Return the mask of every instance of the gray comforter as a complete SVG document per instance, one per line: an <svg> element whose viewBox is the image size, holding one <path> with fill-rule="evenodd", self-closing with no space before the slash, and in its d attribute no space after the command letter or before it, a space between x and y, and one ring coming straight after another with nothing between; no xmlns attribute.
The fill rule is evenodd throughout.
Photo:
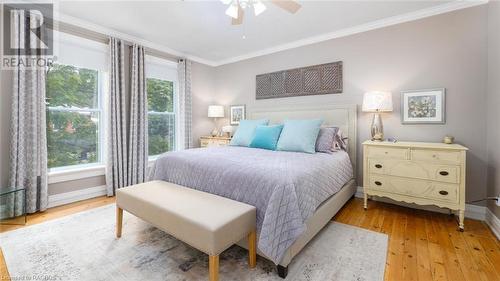
<svg viewBox="0 0 500 281"><path fill-rule="evenodd" d="M305 230L305 222L315 211L321 203L340 190L353 176L351 164L347 153L342 151L331 154L321 153L311 154L290 152L274 151L242 147L216 147L195 149L166 153L157 159L154 167L150 173L150 180L162 180L218 195L249 204L257 207L257 230L260 234L258 248L278 265L286 251Z"/></svg>

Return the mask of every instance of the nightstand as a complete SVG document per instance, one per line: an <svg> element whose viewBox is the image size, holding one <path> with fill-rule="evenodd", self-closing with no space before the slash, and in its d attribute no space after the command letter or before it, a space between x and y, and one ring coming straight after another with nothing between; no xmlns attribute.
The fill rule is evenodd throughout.
<svg viewBox="0 0 500 281"><path fill-rule="evenodd" d="M366 210L368 196L377 196L390 198L394 200L421 205L433 205L443 208L458 211L460 231L464 229L465 194L466 172L466 154L467 148L458 144L429 143L419 142L386 142L364 141L363 146L363 168L364 206Z"/></svg>
<svg viewBox="0 0 500 281"><path fill-rule="evenodd" d="M230 137L218 136L214 137L210 136L203 136L201 137L200 138L200 147L213 147L226 146L230 144L231 139Z"/></svg>

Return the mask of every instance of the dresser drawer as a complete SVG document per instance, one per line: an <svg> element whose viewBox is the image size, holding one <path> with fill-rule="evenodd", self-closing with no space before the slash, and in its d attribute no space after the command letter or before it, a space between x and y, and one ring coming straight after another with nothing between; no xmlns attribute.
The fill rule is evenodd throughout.
<svg viewBox="0 0 500 281"><path fill-rule="evenodd" d="M428 180L433 180L451 183L459 183L460 179L460 166L456 165L448 165L432 164L424 162L392 159L368 159L369 167L369 172L377 174L397 176Z"/></svg>
<svg viewBox="0 0 500 281"><path fill-rule="evenodd" d="M200 146L203 147L215 147L226 146L230 143L229 142L228 140L208 139L201 139L200 142Z"/></svg>
<svg viewBox="0 0 500 281"><path fill-rule="evenodd" d="M370 174L369 179L369 188L372 189L397 194L443 201L453 203L458 203L458 195L459 185L432 181L413 179L382 175Z"/></svg>
<svg viewBox="0 0 500 281"><path fill-rule="evenodd" d="M435 161L456 162L461 162L461 153L458 151L440 151L434 150L416 149L412 149L411 152L411 158L412 160L421 161Z"/></svg>
<svg viewBox="0 0 500 281"><path fill-rule="evenodd" d="M403 159L407 159L409 150L410 149L404 148L381 147L379 147L369 146L367 147L368 151L368 157L377 158L388 158Z"/></svg>
<svg viewBox="0 0 500 281"><path fill-rule="evenodd" d="M229 143L229 141L223 140L217 140L216 142L215 140L213 146L227 146Z"/></svg>

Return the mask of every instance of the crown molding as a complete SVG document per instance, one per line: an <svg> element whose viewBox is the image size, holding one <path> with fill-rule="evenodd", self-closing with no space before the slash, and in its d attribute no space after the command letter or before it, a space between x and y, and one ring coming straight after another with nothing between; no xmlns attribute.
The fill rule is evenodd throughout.
<svg viewBox="0 0 500 281"><path fill-rule="evenodd" d="M337 31L303 39L251 53L215 62L215 66L219 66L270 54L291 49L309 45L326 41L333 39L347 36L373 30L398 24L417 20L441 14L485 4L489 3L489 0L471 0L469 1L456 1L429 8L423 9L408 13L382 19L352 27L343 29Z"/></svg>
<svg viewBox="0 0 500 281"><path fill-rule="evenodd" d="M59 21L103 34L103 35L116 37L126 41L133 42L158 51L181 58L186 58L209 66L216 67L283 51L313 44L373 30L403 23L417 20L466 8L487 4L490 0L467 0L463 1L455 1L429 8L423 9L408 13L374 21L356 26L339 30L337 31L303 39L288 43L230 58L217 61L206 59L169 48L163 45L156 43L109 28L94 24L65 14L59 13Z"/></svg>
<svg viewBox="0 0 500 281"><path fill-rule="evenodd" d="M99 25L65 14L58 12L58 21L76 26L80 28L89 30L94 32L99 33L105 36L110 36L118 38L129 42L138 44L148 48L168 54L180 58L186 58L190 60L211 66L216 66L216 62L208 60L182 52L172 49L160 44L138 37L131 35L109 28Z"/></svg>

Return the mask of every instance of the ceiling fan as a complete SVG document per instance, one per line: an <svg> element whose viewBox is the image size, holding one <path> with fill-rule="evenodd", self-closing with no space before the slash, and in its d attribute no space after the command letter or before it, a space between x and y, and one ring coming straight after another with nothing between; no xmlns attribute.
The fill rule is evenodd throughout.
<svg viewBox="0 0 500 281"><path fill-rule="evenodd" d="M244 16L244 10L248 8L253 8L256 17L266 10L266 6L264 4L262 0L221 0L224 4L229 5L225 13L232 18L232 25L238 25L242 24ZM300 4L293 0L270 0L270 2L279 7L293 14L297 12L301 8Z"/></svg>

